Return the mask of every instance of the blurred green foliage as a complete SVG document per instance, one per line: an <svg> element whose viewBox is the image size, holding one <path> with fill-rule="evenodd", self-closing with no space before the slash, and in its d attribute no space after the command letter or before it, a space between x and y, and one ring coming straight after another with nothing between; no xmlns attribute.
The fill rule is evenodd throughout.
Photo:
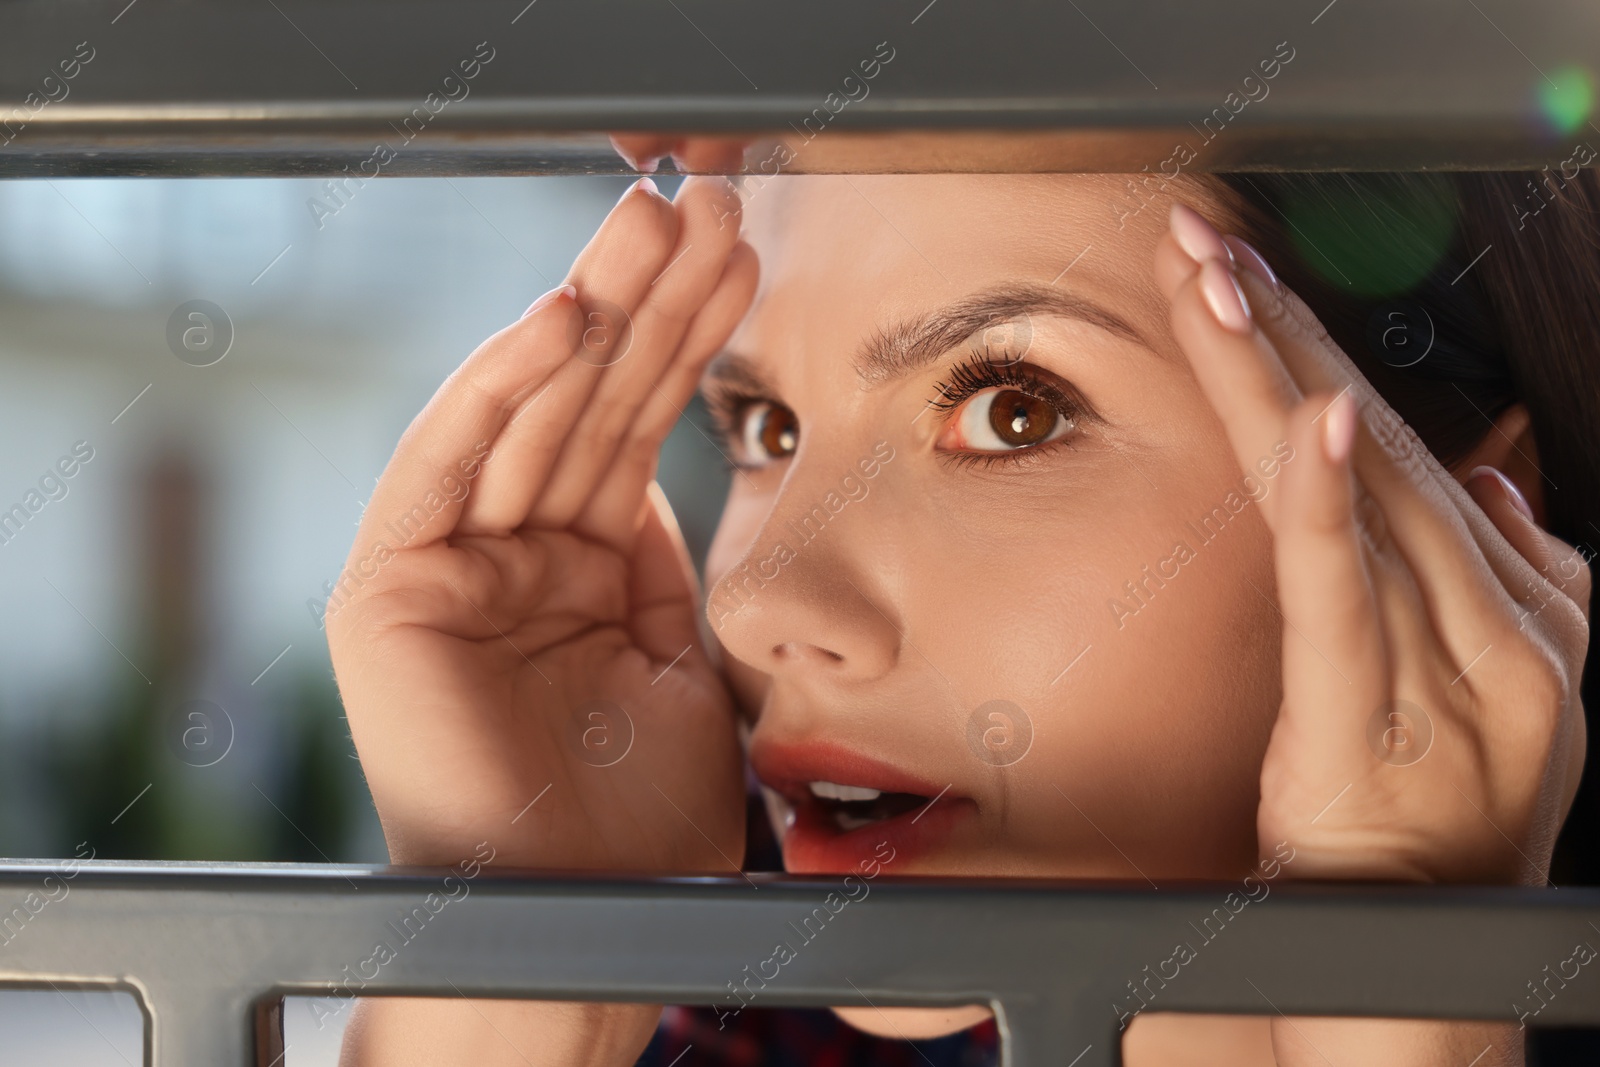
<svg viewBox="0 0 1600 1067"><path fill-rule="evenodd" d="M21 778L8 783L11 802L27 799L25 833L19 831L17 813L1 824L11 831L0 837L0 855L64 856L93 854L96 858L210 861L381 862L382 855L372 855L372 809L334 685L325 672L285 673L283 686L262 693L248 715L228 715L229 748L198 758L182 748L182 703L160 699L161 686L135 678L98 699L59 700L27 717L10 716L13 725L0 737L0 771Z"/></svg>

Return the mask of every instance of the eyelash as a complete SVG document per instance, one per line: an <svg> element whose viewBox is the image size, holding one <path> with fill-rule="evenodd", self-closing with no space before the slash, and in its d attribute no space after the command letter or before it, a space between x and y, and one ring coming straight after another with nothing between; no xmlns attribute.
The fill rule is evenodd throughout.
<svg viewBox="0 0 1600 1067"><path fill-rule="evenodd" d="M1051 405L1062 418L1081 425L1088 416L1087 406L1052 382L1047 373L1017 357L1011 357L1002 352L974 352L951 369L945 380L937 384L938 395L928 401L929 406L939 409L947 414L958 409L963 402L985 389L1003 387L1015 389ZM1004 452L946 452L941 455L948 462L960 465L980 464L987 468L999 463L1014 464L1035 462L1059 445L1069 445L1073 435L1069 434L1057 441Z"/></svg>
<svg viewBox="0 0 1600 1067"><path fill-rule="evenodd" d="M769 398L722 384L707 385L702 394L710 420L711 435L718 448L724 468L730 471L754 469L751 465L739 463L730 455L741 447L739 423L747 408L757 403L778 403Z"/></svg>

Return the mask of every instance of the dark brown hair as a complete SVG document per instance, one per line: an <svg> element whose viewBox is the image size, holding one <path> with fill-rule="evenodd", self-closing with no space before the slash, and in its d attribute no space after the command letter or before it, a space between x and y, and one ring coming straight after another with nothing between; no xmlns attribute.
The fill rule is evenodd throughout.
<svg viewBox="0 0 1600 1067"><path fill-rule="evenodd" d="M1201 179L1221 200L1237 233L1259 249L1287 285L1307 302L1333 338L1446 467L1456 464L1493 429L1492 421L1518 402L1529 410L1542 479L1545 527L1591 560L1600 546L1600 175L1571 161L1540 172L1231 174ZM1592 759L1558 847L1552 876L1562 883L1600 884L1600 770ZM1588 712L1600 712L1593 632L1582 690Z"/></svg>

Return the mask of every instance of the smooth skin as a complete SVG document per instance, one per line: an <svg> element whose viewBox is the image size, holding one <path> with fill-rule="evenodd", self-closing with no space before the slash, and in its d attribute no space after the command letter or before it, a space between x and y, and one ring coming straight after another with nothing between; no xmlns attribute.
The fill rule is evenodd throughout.
<svg viewBox="0 0 1600 1067"><path fill-rule="evenodd" d="M1105 234L1109 181L1086 178L797 179L761 190L746 245L728 220L739 204L721 179L688 179L672 205L644 187L623 197L556 295L475 351L408 430L383 476L351 553L351 593L328 621L336 675L395 863L456 864L487 840L504 866L730 874L742 858L742 789L734 707L753 724L750 744L827 735L960 784L980 813L965 836L896 874L1008 872L1126 878L1128 862L1085 825L1090 819L1152 877L1237 877L1281 840L1295 847L1288 877L1542 884L1555 829L1570 804L1584 747L1577 684L1587 632L1588 572L1490 477L1463 478L1480 463L1511 466L1497 433L1456 473L1439 469L1324 335L1302 303L1255 273L1198 216L1145 212L1128 235ZM865 398L843 357L889 313L935 305L997 281L1049 281L1080 247L1113 249L1074 268L1068 285L1127 314L1153 350L1041 317L1031 358L1072 379L1107 418L1070 449L1017 475L957 473L935 456L934 418L911 425L939 374ZM760 605L717 631L728 687L696 634L697 586L651 478L658 449L711 357L726 345L766 371L801 422L803 446L791 457L738 477L707 572L721 579L889 426L899 455L863 508L800 557ZM364 1000L346 1041L346 1064L630 1063L650 1037L656 1007ZM1127 1032L1128 1063L1466 1064L1489 1044L1516 1063L1516 1031L1506 1026L1341 1020L1193 1020L1145 1014ZM1048 695L1056 664L1035 647L1078 648L1108 625L1090 597L1153 557L1137 535L1200 512L1282 440L1296 449L1264 500L1109 651ZM928 716L960 719L917 652L937 662L950 685L970 691L1010 645L1040 729L1036 752L1005 776L972 761L957 730L944 748ZM1407 767L1384 764L1367 747L1368 718L1393 698L1425 707L1436 733L1429 756ZM466 494L371 572L375 543L484 441L492 447ZM599 769L579 710L596 698L627 707L636 733L627 759ZM866 1029L907 1034L946 1031L972 1019L899 1010L846 1015ZM1155 767L1178 793L1217 799L1206 812L1176 812L1157 795L1142 805L1117 784ZM631 316L628 354L602 368L616 350L583 346L600 303ZM1008 617L1020 581L1084 611ZM940 545L941 529L1006 547L997 560ZM818 599L848 573L887 628L848 598ZM1158 646L1185 692L1144 675ZM1050 782L1066 781L1085 820L1065 819ZM1125 469L1129 455L1170 492L1148 494ZM1503 441L1527 443L1511 414Z"/></svg>

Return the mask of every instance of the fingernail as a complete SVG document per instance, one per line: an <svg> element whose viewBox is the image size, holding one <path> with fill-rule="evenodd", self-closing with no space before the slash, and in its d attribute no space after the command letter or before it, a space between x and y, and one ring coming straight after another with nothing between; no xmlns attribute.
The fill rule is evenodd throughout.
<svg viewBox="0 0 1600 1067"><path fill-rule="evenodd" d="M1484 465L1476 467L1469 473L1468 480L1479 477L1492 477L1500 486L1505 495L1513 505L1531 521L1536 521L1530 505L1520 489L1502 472L1491 466Z"/></svg>
<svg viewBox="0 0 1600 1067"><path fill-rule="evenodd" d="M1202 294L1213 315L1224 328L1237 333L1248 334L1252 329L1249 307L1244 294L1226 263L1216 259L1206 259L1202 264L1199 283Z"/></svg>
<svg viewBox="0 0 1600 1067"><path fill-rule="evenodd" d="M1169 226L1175 238L1186 253L1199 264L1212 259L1220 259L1232 265L1233 259L1232 253L1216 229L1194 210L1176 201L1169 212Z"/></svg>
<svg viewBox="0 0 1600 1067"><path fill-rule="evenodd" d="M1279 280L1265 260L1256 249L1244 240L1233 235L1228 235L1223 238L1225 243L1233 253L1235 262L1256 275L1271 286L1276 292L1281 286Z"/></svg>
<svg viewBox="0 0 1600 1067"><path fill-rule="evenodd" d="M619 199L619 204L636 194L654 195L661 198L658 188L652 179L646 176L638 179L627 188Z"/></svg>
<svg viewBox="0 0 1600 1067"><path fill-rule="evenodd" d="M640 174L653 174L657 169L659 157L650 157L638 158L623 152L619 149L619 154L626 164Z"/></svg>
<svg viewBox="0 0 1600 1067"><path fill-rule="evenodd" d="M1353 446L1356 427L1356 412L1354 399L1348 390L1339 394L1329 405L1324 417L1322 440L1325 455L1331 464L1342 464L1349 455Z"/></svg>
<svg viewBox="0 0 1600 1067"><path fill-rule="evenodd" d="M521 317L525 318L563 295L573 299L576 299L576 288L570 284L564 284L540 296L526 310Z"/></svg>

